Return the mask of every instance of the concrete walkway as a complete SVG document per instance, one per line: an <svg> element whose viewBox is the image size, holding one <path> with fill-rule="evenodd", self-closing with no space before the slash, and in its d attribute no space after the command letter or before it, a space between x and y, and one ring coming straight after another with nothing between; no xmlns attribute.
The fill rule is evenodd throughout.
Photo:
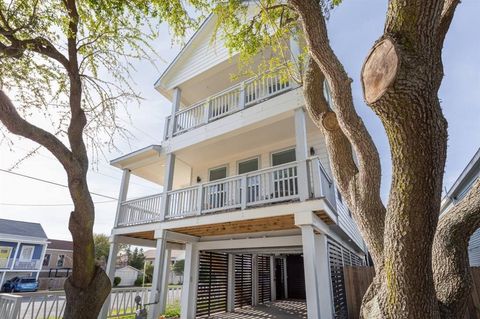
<svg viewBox="0 0 480 319"><path fill-rule="evenodd" d="M224 313L210 316L213 319L251 319L255 318L262 319L307 319L306 301L302 300L282 300L255 307L247 307L239 309L236 309L234 313Z"/></svg>

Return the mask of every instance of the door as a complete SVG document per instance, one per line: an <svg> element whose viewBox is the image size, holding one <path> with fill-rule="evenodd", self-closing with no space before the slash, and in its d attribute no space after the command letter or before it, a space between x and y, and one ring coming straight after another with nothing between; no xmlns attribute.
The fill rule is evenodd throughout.
<svg viewBox="0 0 480 319"><path fill-rule="evenodd" d="M305 281L304 268L303 257L300 255L288 255L287 258L287 279L288 295L289 299L306 299Z"/></svg>
<svg viewBox="0 0 480 319"><path fill-rule="evenodd" d="M275 290L276 288L276 296L278 300L281 300L286 298L285 293L285 286L286 282L285 281L286 275L285 270L286 272L285 265L286 263L284 258L276 258L275 261L275 274L276 282L275 280L276 285Z"/></svg>
<svg viewBox="0 0 480 319"><path fill-rule="evenodd" d="M206 193L207 191L207 197L208 209L214 209L221 208L225 206L225 201L227 197L225 186L223 183L215 184L216 185L207 186ZM210 182L222 179L227 177L227 166L223 166L215 168L209 170L209 180Z"/></svg>

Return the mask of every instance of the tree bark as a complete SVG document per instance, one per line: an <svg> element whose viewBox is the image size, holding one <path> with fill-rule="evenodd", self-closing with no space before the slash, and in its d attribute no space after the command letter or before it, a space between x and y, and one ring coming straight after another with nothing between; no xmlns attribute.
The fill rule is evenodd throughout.
<svg viewBox="0 0 480 319"><path fill-rule="evenodd" d="M438 97L438 91L443 75L441 49L458 1L390 0L384 33L372 48L361 73L365 100L382 121L390 143L393 173L388 205L385 211L376 190L380 179L376 150L363 124L354 111L349 78L329 45L322 9L318 2L313 0L290 0L289 4L299 15L309 51L317 67L308 65L304 85L306 104L311 116L325 135L335 178L360 228L374 259L377 274L363 301L362 314L363 318L462 318L468 291L467 239L480 224L480 213L472 209L474 201L480 199L480 194L472 195L468 205L470 214L459 208L450 218L444 217L437 227L447 143L447 123L443 116ZM334 107L331 111L321 95L323 77L330 85ZM351 161L353 149L358 158L358 165ZM470 222L467 233L461 231ZM436 258L432 262L432 248Z"/></svg>

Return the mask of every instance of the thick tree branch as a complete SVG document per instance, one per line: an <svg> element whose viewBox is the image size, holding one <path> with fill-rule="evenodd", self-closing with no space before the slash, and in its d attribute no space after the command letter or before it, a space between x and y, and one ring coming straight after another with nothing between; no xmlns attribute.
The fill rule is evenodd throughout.
<svg viewBox="0 0 480 319"><path fill-rule="evenodd" d="M327 80L330 88L336 116L340 127L355 151L358 161L358 172L355 176L355 183L351 183L350 195L343 194L355 200L348 203L354 214L358 213L357 208L366 206L375 208L368 212L366 216L357 216L355 220L362 220L366 221L361 234L365 237L376 266L381 267L383 250L383 234L385 214L385 210L380 197L381 169L379 155L371 137L362 120L355 111L351 89L351 80L330 46L324 17L319 2L314 0L289 0L289 4L293 7L300 17L308 46L312 57ZM375 221L372 225L367 221Z"/></svg>
<svg viewBox="0 0 480 319"><path fill-rule="evenodd" d="M11 101L4 91L0 89L0 120L7 129L14 134L19 135L34 141L48 149L60 162L65 169L68 170L72 169L73 156L70 150L56 137L52 134L32 124L25 120L19 115Z"/></svg>
<svg viewBox="0 0 480 319"><path fill-rule="evenodd" d="M457 7L461 0L444 0L444 2L439 25L437 30L438 36L439 49L441 50L447 33L449 29L454 16L455 11Z"/></svg>
<svg viewBox="0 0 480 319"><path fill-rule="evenodd" d="M469 240L472 235L480 226L480 179L478 179L464 199L450 210L441 216L438 225L434 240L433 251L433 267L436 292L440 305L440 309L444 318L456 318L463 315L467 305L466 301L470 295L471 279L469 268L468 251L468 246Z"/></svg>

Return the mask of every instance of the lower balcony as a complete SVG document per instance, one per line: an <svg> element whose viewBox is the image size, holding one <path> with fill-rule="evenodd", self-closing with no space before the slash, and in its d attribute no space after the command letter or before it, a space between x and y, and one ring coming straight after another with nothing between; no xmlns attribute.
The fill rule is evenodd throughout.
<svg viewBox="0 0 480 319"><path fill-rule="evenodd" d="M116 227L122 227L202 215L233 210L245 210L255 207L287 202L323 198L335 211L335 186L318 158L313 158L306 161L299 161L259 170L245 174L234 176L211 182L203 183L189 187L171 191L166 194L158 194L123 202L120 207ZM164 200L168 201L166 205L161 205ZM307 196L302 195L302 191L307 193Z"/></svg>
<svg viewBox="0 0 480 319"><path fill-rule="evenodd" d="M43 262L39 259L34 259L27 261L23 261L19 260L15 261L13 269L16 270L37 270L41 268L41 262Z"/></svg>

